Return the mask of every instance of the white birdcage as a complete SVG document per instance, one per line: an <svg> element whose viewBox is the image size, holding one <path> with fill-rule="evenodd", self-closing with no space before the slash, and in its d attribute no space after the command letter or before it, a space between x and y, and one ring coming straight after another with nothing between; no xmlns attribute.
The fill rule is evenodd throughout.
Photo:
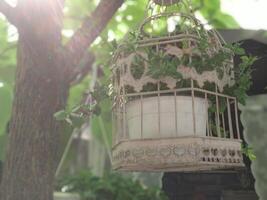
<svg viewBox="0 0 267 200"><path fill-rule="evenodd" d="M142 23L133 43L127 41L119 46L114 58L113 79L113 85L115 93L113 114L114 140L112 153L113 159L112 164L114 169L130 171L191 171L221 169L232 169L244 166L242 157L236 97L225 94L224 89L233 85L233 61L232 56L223 61L219 69L203 65L207 70L198 69L196 62L209 64L203 61L203 55L210 58L219 52L227 52L231 54L228 49L223 47L224 42L218 33L213 30L206 30L197 18L187 13L169 13L164 11L150 16ZM153 27L158 19L162 22L175 21L176 30L154 35ZM173 1L154 0L154 2L163 5L172 5ZM168 71L175 65L173 76ZM170 61L170 68L159 69L163 66L168 67ZM202 44L203 40L207 42Z"/></svg>

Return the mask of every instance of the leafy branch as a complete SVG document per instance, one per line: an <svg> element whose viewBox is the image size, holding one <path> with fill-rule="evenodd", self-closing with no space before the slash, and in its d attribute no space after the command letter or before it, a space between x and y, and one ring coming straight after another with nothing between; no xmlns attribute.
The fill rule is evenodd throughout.
<svg viewBox="0 0 267 200"><path fill-rule="evenodd" d="M74 107L70 110L61 110L55 113L54 116L56 120L60 121L64 121L68 124L74 127L81 127L81 125L85 123L92 115L100 115L101 111L101 107L100 105L103 100L109 97L108 95L108 91L105 86L97 84L96 85L93 91L89 92L88 97L91 100L88 102L83 102L80 104Z"/></svg>
<svg viewBox="0 0 267 200"><path fill-rule="evenodd" d="M114 200L136 200L134 199L143 200L167 200L167 196L158 188L146 188L138 181L134 181L130 178L123 177L123 176L116 173L111 173L105 174L102 178L92 175L91 171L82 171L76 175L65 177L64 179L60 180L57 188L66 192L72 192L79 193L82 200L107 200L105 199Z"/></svg>
<svg viewBox="0 0 267 200"><path fill-rule="evenodd" d="M256 156L254 152L253 148L247 145L244 145L243 143L242 148L242 153L245 155L252 161L256 159Z"/></svg>

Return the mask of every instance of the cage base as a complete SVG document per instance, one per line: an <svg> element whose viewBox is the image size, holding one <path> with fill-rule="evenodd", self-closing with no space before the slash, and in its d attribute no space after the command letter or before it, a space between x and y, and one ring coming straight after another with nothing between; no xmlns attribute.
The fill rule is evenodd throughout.
<svg viewBox="0 0 267 200"><path fill-rule="evenodd" d="M190 137L155 139L145 139L125 140L121 141L113 147L112 154L113 159L112 164L114 170L125 171L170 171L185 172L200 171L223 170L236 170L244 167L243 158L241 151L241 140L209 137L198 137L194 136Z"/></svg>

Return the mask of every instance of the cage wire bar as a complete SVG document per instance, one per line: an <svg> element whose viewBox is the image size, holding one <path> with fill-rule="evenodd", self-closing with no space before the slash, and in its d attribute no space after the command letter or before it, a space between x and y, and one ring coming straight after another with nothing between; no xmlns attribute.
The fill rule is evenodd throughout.
<svg viewBox="0 0 267 200"><path fill-rule="evenodd" d="M216 119L216 131L210 129L212 123L210 122L209 115L210 111L207 112L206 119L207 128L205 136L210 137L214 137L234 139L240 139L238 119L237 102L236 98L227 95L214 92L195 87L194 88L193 83L191 88L185 88L170 90L162 90L147 92L135 93L131 93L122 95L122 99L126 99L130 97L141 100L140 109L140 114L141 118L140 122L141 132L143 133L143 123L144 125L143 116L143 100L144 96L155 95L159 97L164 94L168 94L173 93L173 97L175 100L180 96L176 94L183 92L190 92L191 94L193 115L192 118L192 126L194 127L197 125L193 125L196 123L194 108L194 102L195 98L194 93L197 92L202 93L205 99L205 104L208 109L209 103L208 96L214 96L216 99L216 109L215 113L217 118ZM123 101L122 105L115 108L113 114L113 115L117 116L112 119L118 123L117 127L123 127L123 133L115 135L119 135L116 140L115 145L121 141L129 139L129 133L127 133L126 109L125 109L127 102ZM179 108L177 108L177 101L174 101L174 105L175 105L173 114L175 119L174 121L175 125L175 133L179 136L178 132L177 119L177 112ZM219 98L223 99L227 102L226 106L227 108L224 112L220 112L220 107L218 103L219 102ZM157 98L158 102L157 110L159 119L158 118L158 123L160 123L160 100L161 99ZM228 119L228 127L226 127L225 122L225 113L227 113ZM235 120L233 122L231 113L234 113ZM233 134L233 125L235 128L237 134ZM224 133L229 132L228 136L225 134L221 135L222 130ZM160 133L160 125L158 125L158 133ZM144 139L143 134L140 135L142 136L138 139ZM164 138L165 136L163 135L159 138ZM195 135L195 129L192 135ZM223 123L222 127L218 126ZM219 117L219 113L220 113L222 117ZM118 129L115 128L117 132Z"/></svg>
<svg viewBox="0 0 267 200"><path fill-rule="evenodd" d="M124 132L122 133L123 137L117 137L113 147L113 165L114 169L141 171L159 171L163 170L170 171L181 171L204 170L229 168L229 166L239 168L237 167L243 166L242 155L240 148L240 137L236 102L237 104L236 98L226 95L194 87L192 83L192 88L184 88L172 90L162 90L140 93L131 93L123 95L122 99L132 98L141 100L140 107L140 122L141 134L140 138L136 138L132 139L126 127L128 127L126 116L127 114L125 109L127 102L123 101L122 109L116 109L115 113L119 127L123 127ZM144 119L143 112L143 100L145 96L154 95L159 96L172 93L174 99L179 98L179 94L183 92L188 92L192 94L192 111L194 108L195 92L204 97L205 101L205 105L207 108L210 104L209 98L215 97L215 98L226 102L226 110L220 115L224 116L217 118L216 128L212 129L214 125L209 116L213 114L210 110L206 114L206 132L204 137L197 136L195 123L196 117L194 111L192 112L193 114L192 126L194 127L194 131L191 136L180 136L177 123L177 114L179 109L177 106L177 101L175 101L173 114L174 118L175 135L166 137L164 133L160 134L160 99L158 98L158 124L151 124L151 126L157 126L159 134L155 137L144 137L143 130ZM175 140L179 140L188 142L188 139L192 141L192 145L199 146L197 140L203 141L203 139L206 139L205 145L195 151L193 147L192 150L194 157L198 163L192 164L189 168L185 168L186 162L179 163L166 168L167 164L160 162L156 164L144 162L147 155L149 158L149 151L153 151L152 148L145 144L148 141L161 141L157 144L160 146L168 140L173 141L170 146L174 147L170 152L174 154L177 159L180 159L175 152ZM161 153L161 150L156 150L158 145L154 145L154 153L155 159L157 153L164 157L169 155ZM117 147L125 143L126 150L115 151ZM217 100L215 115L220 112L220 107ZM225 123L225 116L228 116L228 124ZM130 145L131 141L134 143L132 150ZM178 155L185 156L181 151ZM142 148L138 145L143 142ZM219 124L225 124L219 128ZM232 114L234 117L234 121L232 121ZM195 142L193 138L197 139ZM142 155L145 157L141 159ZM188 148L187 151L191 152Z"/></svg>

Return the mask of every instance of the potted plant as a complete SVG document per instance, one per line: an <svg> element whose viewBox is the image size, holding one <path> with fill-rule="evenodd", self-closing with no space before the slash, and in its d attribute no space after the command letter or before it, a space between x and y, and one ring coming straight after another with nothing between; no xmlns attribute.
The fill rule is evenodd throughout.
<svg viewBox="0 0 267 200"><path fill-rule="evenodd" d="M115 96L124 96L126 93L127 98L116 102L126 102L125 107L127 126L127 131L130 139L182 136L206 136L206 130L208 110L214 110L215 104L215 99L205 99L205 97L195 93L192 101L192 93L184 92L177 93L172 91L181 88L190 88L195 87L236 97L240 103L244 103L246 96L246 91L250 85L250 75L251 71L250 67L255 60L254 57L245 56L245 52L238 44L230 45L225 44L218 34L214 31L206 30L200 22L192 16L185 14L169 14L155 16L145 21L141 27L139 32L130 33L126 40L118 47L114 57L114 65L113 69L114 75L113 88L116 88ZM149 22L158 20L162 17L168 18L177 16L180 18L175 29L171 34L167 33L168 36L151 36L149 31L146 31L146 26ZM233 63L233 55L241 55L242 62L239 66L234 68ZM192 121L193 111L195 116L195 127L192 126ZM226 106L220 105L222 113ZM220 104L227 104L223 100ZM166 91L161 93L158 91Z"/></svg>
<svg viewBox="0 0 267 200"><path fill-rule="evenodd" d="M226 168L243 167L240 136L237 109L237 101L244 104L246 97L246 91L250 85L251 64L255 61L254 57L246 56L244 50L240 48L238 44L227 45L216 31L208 30L193 16L189 14L161 13L147 18L137 32L130 33L122 43L117 46L112 60L113 65L112 70L113 77L110 87L114 96L113 100L114 132L117 138L113 138L115 143L112 148L112 164L114 169L123 170L180 171L222 169ZM153 31L153 27L158 19L160 25L163 22L176 21L173 31ZM81 106L74 110L81 116L85 113L99 113L97 102L93 105ZM56 118L69 120L78 116L71 113L62 112L56 114ZM239 55L242 61L239 66L233 66L233 55ZM96 95L103 90L97 90L91 95L97 100L100 95Z"/></svg>

